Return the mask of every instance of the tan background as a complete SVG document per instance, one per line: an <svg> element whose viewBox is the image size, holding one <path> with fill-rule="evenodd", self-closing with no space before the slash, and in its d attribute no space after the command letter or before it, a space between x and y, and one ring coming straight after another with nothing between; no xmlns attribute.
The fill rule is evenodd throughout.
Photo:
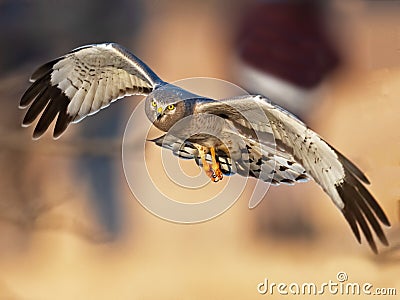
<svg viewBox="0 0 400 300"><path fill-rule="evenodd" d="M256 210L247 210L247 199L242 199L223 215L211 221L195 225L183 225L166 222L148 213L131 195L123 175L118 145L121 135L112 142L75 140L74 135L84 123L71 127L61 140L54 141L48 136L37 142L30 141L31 129L19 129L23 112L16 109L21 94L28 85L27 79L34 66L52 58L43 52L41 58L4 73L0 79L1 118L0 187L0 299L254 299L262 297L256 291L256 285L266 277L275 282L324 282L336 279L337 272L345 271L352 282L370 282L376 287L396 287L400 294L400 230L399 226L400 174L400 135L398 130L400 105L400 5L396 3L375 7L360 1L334 1L332 6L341 18L332 17L330 24L346 57L346 65L327 82L319 104L310 118L310 126L364 170L372 184L370 189L387 213L393 225L387 232L392 248L383 250L381 256L374 256L365 244L359 247L344 219L320 188L313 183L287 187L274 188ZM192 1L149 1L142 6L146 14L135 41L124 45L139 55L163 78L170 81L193 76L209 76L234 81L232 51L233 27L245 4L240 2ZM93 211L93 199L84 177L72 170L71 163L82 150L94 155L115 155L115 176L119 185L119 196L114 199L121 209L122 230L111 240ZM312 234L289 237L270 234L263 229L264 219L274 213L271 199L290 197L301 205L302 214L310 223ZM128 115L136 100L131 98L124 103ZM60 45L57 53L62 54L74 46ZM2 44L3 52L13 52L12 47ZM264 295L270 299L279 299L280 295ZM304 295L296 299L310 299Z"/></svg>

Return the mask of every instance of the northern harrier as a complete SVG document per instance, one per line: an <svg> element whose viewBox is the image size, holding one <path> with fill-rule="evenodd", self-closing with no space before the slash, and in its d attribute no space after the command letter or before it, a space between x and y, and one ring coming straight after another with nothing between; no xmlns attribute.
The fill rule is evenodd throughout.
<svg viewBox="0 0 400 300"><path fill-rule="evenodd" d="M378 253L372 231L385 246L389 244L380 225L390 226L390 222L378 203L365 187L369 182L365 175L351 162L293 115L262 96L245 96L221 100L216 100L196 95L163 81L141 60L119 45L110 43L83 46L38 68L31 77L33 83L24 94L20 102L20 108L29 107L23 120L23 125L30 125L35 119L39 118L33 133L33 138L39 138L56 118L53 135L56 139L65 131L69 123L75 123L107 106L115 100L130 95L147 95L145 105L146 113L151 122L159 129L168 133L152 142L169 149L182 158L193 158L205 171L212 181L222 180L223 175L238 174L253 177L276 184L284 183L291 184L312 179L316 181L329 196L343 214L359 242L361 242L360 228L372 250ZM187 121L181 126L174 126L187 117ZM276 146L271 144L271 135L275 138ZM214 134L203 134L208 130Z"/></svg>

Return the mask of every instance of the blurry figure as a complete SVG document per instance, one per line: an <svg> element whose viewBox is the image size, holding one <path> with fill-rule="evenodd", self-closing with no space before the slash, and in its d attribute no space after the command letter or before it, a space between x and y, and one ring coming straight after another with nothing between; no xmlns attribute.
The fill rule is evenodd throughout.
<svg viewBox="0 0 400 300"><path fill-rule="evenodd" d="M244 16L236 43L238 61L237 66L240 84L250 93L264 95L304 120L312 113L312 108L317 99L321 83L339 65L339 56L327 33L323 19L326 2L305 0L301 1L257 1ZM287 236L311 236L314 231L309 220L309 211L295 199L300 199L290 187L285 187L286 194L280 189L274 197L275 188L270 188L268 195L268 208L260 212L261 216L259 226L261 231L267 231L278 237Z"/></svg>
<svg viewBox="0 0 400 300"><path fill-rule="evenodd" d="M237 42L237 54L239 58L240 78L245 89L252 93L259 93L269 97L276 103L302 118L307 118L313 101L312 96L322 81L338 66L339 58L337 53L326 33L326 27L322 21L325 2L304 0L302 1L261 1L252 6L244 17Z"/></svg>
<svg viewBox="0 0 400 300"><path fill-rule="evenodd" d="M91 0L80 2L67 0L53 1L40 1L36 2L21 0L6 0L0 2L0 24L5 30L0 31L0 37L6 47L0 48L0 73L23 67L27 69L26 64L32 64L32 68L40 63L52 58L56 58L67 50L86 44L112 41L131 46L136 39L142 18L143 12L141 0L132 1L128 0L105 1ZM116 236L120 231L121 222L119 212L121 208L116 200L120 197L117 186L121 179L114 180L116 168L120 169L121 165L117 164L113 156L95 155L82 155L70 160L75 166L76 174L75 178L83 179L91 195L83 195L82 198L89 198L104 230L112 237ZM81 136L80 140L84 140L90 143L90 139L122 139L123 133L123 124L127 123L128 116L124 119L125 113L121 106L115 105L111 109L101 115L101 120L95 117L85 120L85 124L77 134ZM46 196L36 191L37 187L44 185L44 180L38 172L31 190L27 188L20 192L16 189L15 193L19 194L27 207L18 211L26 211L33 214L32 203L35 194L38 201L45 202ZM24 178L27 168L24 159L12 160L14 164L22 164L21 168L15 168L16 179ZM8 98L12 107L16 107L16 101L22 94L22 88L20 94ZM24 77L18 83L27 82L28 77ZM35 212L32 222L38 217ZM16 184L20 185L21 181L17 179ZM75 146L79 152L79 145Z"/></svg>
<svg viewBox="0 0 400 300"><path fill-rule="evenodd" d="M109 234L110 239L116 238L121 231L122 222L121 217L121 209L117 201L121 196L118 192L120 178L116 176L118 173L115 168L121 168L120 159L108 156L95 156L81 155L76 162L76 169L81 178L85 178L90 186L92 204L101 223ZM109 2L100 2L104 5L99 6L96 0L92 5L98 7L97 11L93 11L93 14L101 15L109 22L99 22L96 26L95 30L92 34L91 41L95 42L108 40L113 41L119 40L123 45L131 45L135 38L141 17L139 8L140 4L139 1L131 1L130 5L127 1L122 0L125 4L120 7L131 7L130 12L125 14L125 18L121 19L120 11L119 5L109 5ZM127 122L129 116L124 114L125 109L119 105L115 105L106 113L102 113L94 117L85 119L85 124L78 133L84 140L97 139L107 139L111 140L116 139L122 141L124 126ZM115 24L111 25L115 21L121 24L118 28L126 28L130 31L116 31L112 29ZM101 33L111 31L107 36ZM95 15L88 18L95 19ZM109 35L113 38L107 39ZM85 19L89 16L85 14Z"/></svg>
<svg viewBox="0 0 400 300"><path fill-rule="evenodd" d="M99 218L103 227L108 233L110 238L115 238L121 230L121 221L120 208L117 201L121 195L118 193L119 177L115 178L117 173L116 166L119 161L118 156L114 157L98 155L99 156L87 155L80 155L76 161L76 171L78 176L87 182L90 187L90 198L96 214ZM123 133L123 127L121 122L123 119L123 107L117 106L108 113L100 114L100 118L96 118L92 121L85 122L85 125L78 131L78 135L82 137L82 140L99 139L122 139Z"/></svg>

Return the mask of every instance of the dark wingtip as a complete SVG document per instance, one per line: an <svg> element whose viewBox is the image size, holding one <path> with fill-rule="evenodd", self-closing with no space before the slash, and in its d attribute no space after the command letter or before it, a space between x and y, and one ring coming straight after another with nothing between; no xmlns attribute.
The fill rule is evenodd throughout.
<svg viewBox="0 0 400 300"><path fill-rule="evenodd" d="M40 93L37 95L33 102L28 109L23 119L22 124L23 126L27 126L33 123L34 121L40 114L45 108L52 97L54 93L50 86L46 85L48 86L44 86Z"/></svg>
<svg viewBox="0 0 400 300"><path fill-rule="evenodd" d="M34 130L33 135L34 138L38 138L44 134L49 127L52 122L55 118L58 112L57 108L57 104L55 100L56 99L51 99L49 103L48 103L39 120Z"/></svg>
<svg viewBox="0 0 400 300"><path fill-rule="evenodd" d="M67 110L69 102L69 99L63 94L59 95L63 97L60 101L59 106L59 112L57 120L54 129L53 133L53 137L54 139L58 139L65 131L72 120L72 116L68 115Z"/></svg>
<svg viewBox="0 0 400 300"><path fill-rule="evenodd" d="M44 76L48 73L53 71L53 67L56 63L62 59L62 57L55 59L42 65L34 71L30 78L31 81L35 81L43 77Z"/></svg>
<svg viewBox="0 0 400 300"><path fill-rule="evenodd" d="M43 134L43 132L39 132L36 130L35 129L32 135L32 139L36 140L40 139L40 138Z"/></svg>
<svg viewBox="0 0 400 300"><path fill-rule="evenodd" d="M33 102L28 109L22 122L22 126L28 126L33 123L38 116L41 115L33 133L33 139L39 139L46 131L55 118L58 116L56 124L54 129L53 136L58 137L65 131L68 125L73 120L67 113L67 108L70 101L68 97L57 87L51 85L50 80L49 73L45 73L48 74L34 82L24 95L21 103L26 106Z"/></svg>
<svg viewBox="0 0 400 300"><path fill-rule="evenodd" d="M378 218L385 226L390 227L391 225L389 220L385 213L374 197L371 194L357 179L353 178L352 183L357 189L358 192L371 209Z"/></svg>
<svg viewBox="0 0 400 300"><path fill-rule="evenodd" d="M336 186L337 191L343 201L344 205L342 212L356 237L359 243L361 242L359 228L361 229L370 247L375 254L378 254L378 249L371 231L371 228L384 246L388 246L389 244L387 239L381 227L379 221L386 226L390 226L387 217L378 203L362 184L354 175L346 173L344 181Z"/></svg>
<svg viewBox="0 0 400 300"><path fill-rule="evenodd" d="M354 164L344 156L340 153L335 150L340 160L343 164L346 169L352 173L363 182L366 184L370 184L370 182L369 180L363 172Z"/></svg>
<svg viewBox="0 0 400 300"><path fill-rule="evenodd" d="M353 174L363 182L366 184L370 184L370 182L363 172L353 163L342 154L336 149L330 145L329 145L335 152L337 155L339 159L347 171Z"/></svg>
<svg viewBox="0 0 400 300"><path fill-rule="evenodd" d="M348 206L345 206L342 211L343 214L354 234L359 244L360 243L361 245L361 236L354 216Z"/></svg>
<svg viewBox="0 0 400 300"><path fill-rule="evenodd" d="M50 76L51 70L46 73L39 79L31 84L31 85L25 92L22 96L19 104L19 108L25 108L30 105L35 98L47 88L50 84Z"/></svg>

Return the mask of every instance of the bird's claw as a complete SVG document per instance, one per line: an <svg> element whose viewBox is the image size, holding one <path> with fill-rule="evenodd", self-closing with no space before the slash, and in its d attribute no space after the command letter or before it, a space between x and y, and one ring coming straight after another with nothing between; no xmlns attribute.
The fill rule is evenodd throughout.
<svg viewBox="0 0 400 300"><path fill-rule="evenodd" d="M213 182L217 182L223 179L223 175L221 169L220 171L219 166L211 166L205 173Z"/></svg>
<svg viewBox="0 0 400 300"><path fill-rule="evenodd" d="M202 162L204 170L206 174L213 182L217 182L223 179L223 174L217 161L216 155L214 146L209 149L205 147L201 146L198 147L199 152ZM211 155L212 160L212 164L207 163L205 156L205 155L209 150Z"/></svg>
<svg viewBox="0 0 400 300"><path fill-rule="evenodd" d="M218 182L218 181L223 179L223 175L221 169L220 171L219 165L215 165L217 166L213 166L212 171L213 169L213 176L214 182Z"/></svg>

